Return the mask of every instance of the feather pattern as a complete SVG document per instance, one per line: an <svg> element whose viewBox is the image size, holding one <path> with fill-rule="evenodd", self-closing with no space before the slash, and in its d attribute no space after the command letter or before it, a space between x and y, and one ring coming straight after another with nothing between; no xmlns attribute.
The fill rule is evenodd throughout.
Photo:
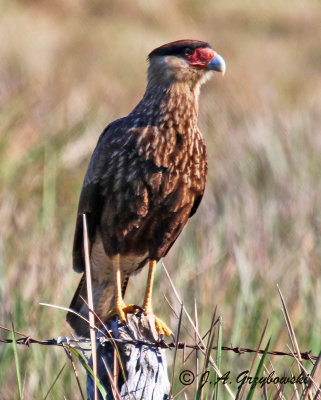
<svg viewBox="0 0 321 400"><path fill-rule="evenodd" d="M120 253L120 266L123 279L123 293L126 288L129 275L139 270L150 260L158 260L165 256L185 226L189 218L196 212L204 192L207 170L207 154L205 144L197 125L199 88L210 72L190 67L180 55L179 47L193 46L208 47L208 43L189 41L157 49L149 55L150 64L146 91L141 101L127 117L116 120L106 127L100 137L89 164L80 197L73 249L73 268L79 272L84 272L82 213L87 213L91 260L93 271L93 285L95 294L95 309L102 319L111 306L113 295L113 283L111 258L116 254ZM71 307L85 315L85 308L80 302L76 291ZM85 330L75 325L74 318L69 315L68 322L82 335ZM84 293L82 279L78 292Z"/></svg>

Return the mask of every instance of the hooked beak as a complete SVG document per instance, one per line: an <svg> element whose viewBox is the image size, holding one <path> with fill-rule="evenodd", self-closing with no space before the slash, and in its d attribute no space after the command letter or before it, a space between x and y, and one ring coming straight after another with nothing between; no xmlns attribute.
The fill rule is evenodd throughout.
<svg viewBox="0 0 321 400"><path fill-rule="evenodd" d="M223 57L216 53L214 57L207 65L209 69L220 72L224 75L226 70L226 65L224 60Z"/></svg>

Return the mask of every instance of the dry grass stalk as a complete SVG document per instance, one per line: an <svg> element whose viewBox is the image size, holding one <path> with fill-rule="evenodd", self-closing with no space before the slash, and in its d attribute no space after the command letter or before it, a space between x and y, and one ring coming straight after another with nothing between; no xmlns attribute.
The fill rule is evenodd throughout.
<svg viewBox="0 0 321 400"><path fill-rule="evenodd" d="M98 400L97 379L97 356L96 341L95 318L93 312L89 310L94 310L93 299L92 285L91 272L90 260L89 251L89 244L87 228L87 223L86 216L87 215L83 214L83 227L84 247L86 278L87 289L89 312L89 317L90 335L92 350L93 373L94 375L94 399Z"/></svg>
<svg viewBox="0 0 321 400"><path fill-rule="evenodd" d="M204 349L202 348L206 349L206 346L202 338L200 333L197 330L193 321L191 317L187 311L183 305L183 309L188 319L192 326L197 337L201 344L202 344L203 348L199 346L198 342L196 344L201 352L205 355ZM164 264L162 262L163 268L170 283L174 293L176 297L180 304L183 304L174 285L166 268ZM222 377L222 372L218 369L216 364L212 358L211 356L209 360L216 373L217 373L219 377ZM224 386L227 391L233 400L235 396L230 388L228 384L224 385Z"/></svg>
<svg viewBox="0 0 321 400"><path fill-rule="evenodd" d="M67 356L71 363L73 372L75 377L80 395L82 400L85 400L81 386L78 372L74 361L71 353L68 347L63 345L63 347Z"/></svg>

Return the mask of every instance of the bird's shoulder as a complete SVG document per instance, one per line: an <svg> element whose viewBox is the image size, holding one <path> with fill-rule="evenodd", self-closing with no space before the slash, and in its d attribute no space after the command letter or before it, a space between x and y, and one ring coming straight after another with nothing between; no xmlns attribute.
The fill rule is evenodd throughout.
<svg viewBox="0 0 321 400"><path fill-rule="evenodd" d="M135 116L129 116L118 119L108 125L101 134L90 160L84 180L79 203L79 213L91 211L93 203L97 203L99 197L104 196L108 192L116 190L118 187L127 184L133 184L137 181L140 185L141 178L145 176L147 179L147 172L152 173L158 172L159 168L150 160L147 159L145 149L148 148L147 142L151 142L152 147L158 131L156 127L145 125L141 123L137 123Z"/></svg>
<svg viewBox="0 0 321 400"><path fill-rule="evenodd" d="M96 146L90 160L84 182L84 186L96 183L102 178L102 171L114 163L116 159L120 157L122 154L127 152L129 148L134 146L133 140L132 136L128 134L130 127L129 122L126 117L115 120L104 129L99 138Z"/></svg>

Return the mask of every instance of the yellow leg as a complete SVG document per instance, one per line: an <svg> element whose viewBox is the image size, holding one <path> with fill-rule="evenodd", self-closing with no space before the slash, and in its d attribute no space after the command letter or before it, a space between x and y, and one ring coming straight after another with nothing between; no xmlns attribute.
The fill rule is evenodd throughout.
<svg viewBox="0 0 321 400"><path fill-rule="evenodd" d="M157 262L155 260L151 260L149 266L149 271L146 289L144 301L142 306L145 310L145 314L152 313L153 313L152 308L152 295L153 283L155 272L155 270ZM172 333L165 323L164 323L159 319L155 316L155 326L157 331L159 335L163 335L170 336L172 335Z"/></svg>
<svg viewBox="0 0 321 400"><path fill-rule="evenodd" d="M136 308L132 305L126 306L123 300L122 293L121 279L120 262L120 255L116 254L112 259L113 271L114 275L115 287L115 305L113 309L108 313L107 318L109 319L117 315L124 324L127 321L126 314L131 312L135 312Z"/></svg>
<svg viewBox="0 0 321 400"><path fill-rule="evenodd" d="M154 261L150 261L149 267L149 271L147 283L143 305L146 314L150 312L152 312L152 307L151 303L152 295L153 283L155 272L156 265L156 261L152 260Z"/></svg>

